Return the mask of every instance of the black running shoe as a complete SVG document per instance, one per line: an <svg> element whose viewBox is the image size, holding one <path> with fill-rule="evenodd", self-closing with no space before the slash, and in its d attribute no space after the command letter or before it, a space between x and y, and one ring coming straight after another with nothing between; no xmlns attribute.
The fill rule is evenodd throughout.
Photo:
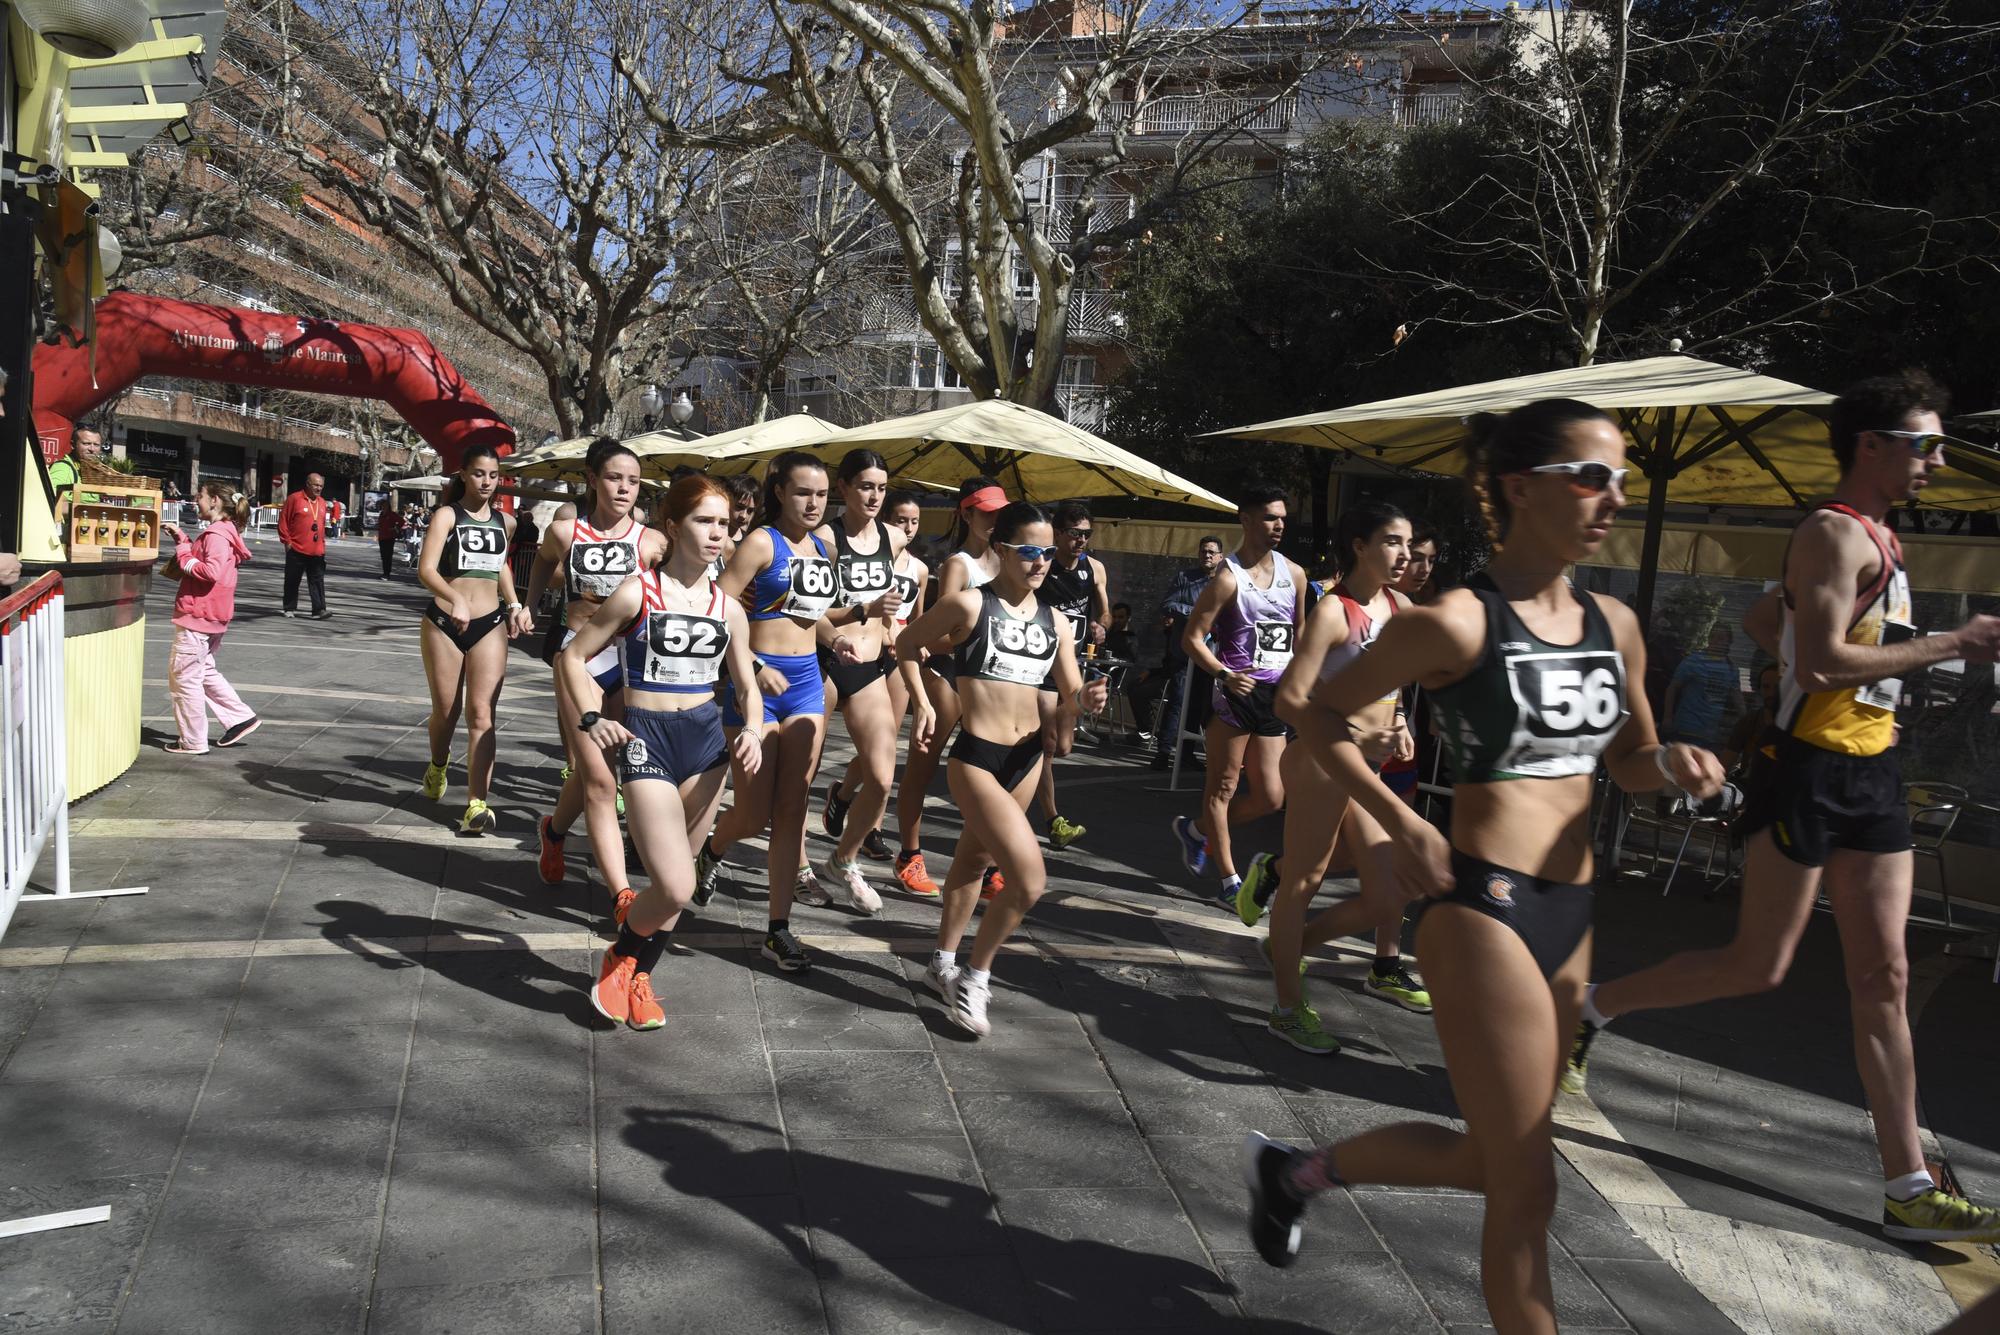
<svg viewBox="0 0 2000 1335"><path fill-rule="evenodd" d="M810 958L788 927L767 933L764 940L761 953L785 972L802 971L810 966Z"/></svg>
<svg viewBox="0 0 2000 1335"><path fill-rule="evenodd" d="M874 861L891 862L894 857L893 851L888 848L879 829L871 831L862 841L860 851L862 856Z"/></svg>
<svg viewBox="0 0 2000 1335"><path fill-rule="evenodd" d="M695 862L696 883L692 898L693 905L698 908L708 906L718 889L722 860L710 852L705 838L697 851Z"/></svg>
<svg viewBox="0 0 2000 1335"><path fill-rule="evenodd" d="M1286 1188L1282 1175L1298 1151L1255 1132L1247 1136L1241 1149L1244 1178L1250 1192L1249 1232L1256 1250L1268 1264L1281 1268L1291 1266L1298 1256L1302 1235L1301 1219L1305 1205Z"/></svg>
<svg viewBox="0 0 2000 1335"><path fill-rule="evenodd" d="M847 813L852 802L840 799L837 783L829 786L822 816L823 828L829 837L838 839L843 832Z"/></svg>

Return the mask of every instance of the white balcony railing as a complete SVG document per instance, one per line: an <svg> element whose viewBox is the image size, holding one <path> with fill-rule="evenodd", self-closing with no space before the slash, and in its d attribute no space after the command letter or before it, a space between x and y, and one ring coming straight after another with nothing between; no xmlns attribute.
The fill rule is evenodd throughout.
<svg viewBox="0 0 2000 1335"><path fill-rule="evenodd" d="M1436 124L1454 124L1463 120L1467 100L1457 91L1426 90L1391 96L1390 115L1396 125L1406 128Z"/></svg>
<svg viewBox="0 0 2000 1335"><path fill-rule="evenodd" d="M1123 126L1131 134L1147 136L1181 136L1227 128L1244 133L1285 132L1293 126L1297 111L1297 95L1288 94L1275 98L1255 98L1196 95L1163 96L1135 104L1127 100L1108 103L1097 127L1102 134Z"/></svg>
<svg viewBox="0 0 2000 1335"><path fill-rule="evenodd" d="M1056 391L1056 400L1065 420L1076 427L1093 431L1103 430L1108 417L1108 395L1105 387L1094 385L1081 386L1059 385Z"/></svg>
<svg viewBox="0 0 2000 1335"><path fill-rule="evenodd" d="M1075 288L1071 291L1068 309L1068 333L1070 337L1118 337L1122 334L1126 324L1121 302L1115 293L1108 289L1092 288Z"/></svg>

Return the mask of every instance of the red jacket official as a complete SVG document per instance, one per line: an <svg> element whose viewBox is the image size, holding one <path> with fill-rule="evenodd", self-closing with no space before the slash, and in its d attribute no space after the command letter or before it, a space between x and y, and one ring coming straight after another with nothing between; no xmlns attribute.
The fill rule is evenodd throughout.
<svg viewBox="0 0 2000 1335"><path fill-rule="evenodd" d="M316 499L309 497L303 489L288 494L282 507L278 528L281 541L286 547L307 556L319 556L325 553L327 506L324 497Z"/></svg>

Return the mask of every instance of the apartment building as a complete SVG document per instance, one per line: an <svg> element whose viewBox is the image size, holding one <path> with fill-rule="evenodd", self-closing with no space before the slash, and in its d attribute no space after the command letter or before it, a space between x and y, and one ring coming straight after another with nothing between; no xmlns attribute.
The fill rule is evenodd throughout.
<svg viewBox="0 0 2000 1335"><path fill-rule="evenodd" d="M206 96L190 107L188 132L152 143L133 167L155 188L167 222L201 190L236 195L244 207L234 228L177 244L166 263L118 279L133 290L210 304L422 330L524 440L539 440L553 420L537 371L454 307L428 269L360 220L336 193L318 188L294 166L278 140L280 37L250 4L231 4L219 57L210 57ZM110 404L111 445L143 473L174 481L185 492L207 479L238 481L261 503L270 503L314 471L326 476L328 494L358 512L359 495L383 478L434 469L434 455L379 401L151 377ZM336 78L327 67L293 52L295 78L306 92L296 103L308 117L349 99L313 96ZM369 156L379 152L380 135L356 118L346 116L336 132ZM519 225L522 241L553 233L524 207ZM419 198L415 185L402 182L412 209Z"/></svg>
<svg viewBox="0 0 2000 1335"><path fill-rule="evenodd" d="M1353 26L1351 13L1325 5L1264 5L1239 24L1190 34L1181 54L1118 90L1094 134L1065 143L1023 172L1023 186L1047 236L1064 243L1087 159L1104 155L1114 131L1123 130L1128 158L1108 194L1098 186L1098 216L1130 209L1148 174L1198 138L1215 140L1208 151L1281 180L1286 158L1319 131L1339 121L1373 120L1393 129L1457 120L1470 105L1461 70L1476 53L1502 43L1510 24L1542 21L1514 6L1403 13L1395 23ZM906 283L890 281L863 298L855 346L838 357L800 358L789 367L781 406L843 421L944 407L969 395L919 322ZM1118 297L1111 284L1117 257L1106 255L1081 278L1068 308L1068 337L1056 395L1056 409L1079 426L1096 429L1105 423L1107 390L1128 364ZM1024 105L1048 101L1060 112L1064 69L1087 69L1098 56L1108 18L1091 0L1048 0L1014 16L1008 42ZM1024 328L1032 327L1036 311L1032 276L1018 273L1014 291ZM1325 43L1331 31L1349 32L1333 54Z"/></svg>

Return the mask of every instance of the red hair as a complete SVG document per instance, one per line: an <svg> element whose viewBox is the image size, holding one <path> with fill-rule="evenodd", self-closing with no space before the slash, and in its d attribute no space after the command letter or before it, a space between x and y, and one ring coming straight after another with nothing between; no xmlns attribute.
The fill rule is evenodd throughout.
<svg viewBox="0 0 2000 1335"><path fill-rule="evenodd" d="M732 505L730 494L722 484L705 473L686 474L673 482L667 489L661 503L654 512L655 522L671 540L674 531L702 501L712 496L721 499L726 510Z"/></svg>

